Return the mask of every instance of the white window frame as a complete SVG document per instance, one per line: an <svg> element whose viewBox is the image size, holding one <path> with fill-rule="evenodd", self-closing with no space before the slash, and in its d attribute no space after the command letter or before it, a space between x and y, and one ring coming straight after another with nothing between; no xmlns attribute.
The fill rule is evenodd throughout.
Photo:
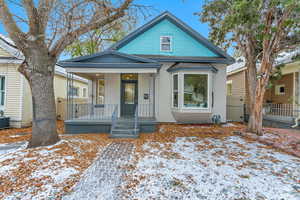
<svg viewBox="0 0 300 200"><path fill-rule="evenodd" d="M172 40L173 40L172 36L164 35L166 36L160 36L160 51L163 52L172 52L172 42L173 44ZM163 50L162 47L163 44L170 44L170 50ZM168 37L170 39L170 43L163 43L162 41L164 37Z"/></svg>
<svg viewBox="0 0 300 200"><path fill-rule="evenodd" d="M6 102L7 92L7 76L3 74L0 74L0 77L4 77L4 85L5 83L4 92L4 103L2 106L0 103L0 110L4 110L6 106ZM0 91L1 93L1 89Z"/></svg>
<svg viewBox="0 0 300 200"><path fill-rule="evenodd" d="M281 85L276 85L275 88L275 95L279 95L277 96L281 95L285 95L286 89L285 84L279 84ZM284 87L284 93L281 93L280 90L281 87Z"/></svg>
<svg viewBox="0 0 300 200"><path fill-rule="evenodd" d="M185 72L183 73L182 74L182 86L181 97L181 101L182 109L193 110L202 110L209 111L211 107L210 102L211 89L210 86L211 82L210 84L211 77L209 76L211 76L209 72ZM195 107L189 107L184 105L184 75L195 74L203 75L207 75L207 79L208 85L207 84L208 89L207 94L207 108Z"/></svg>
<svg viewBox="0 0 300 200"><path fill-rule="evenodd" d="M171 83L172 87L172 108L177 109L179 109L180 105L179 96L180 96L179 85L179 73L175 73L173 74L172 75L172 85ZM177 107L174 106L174 76L177 75L177 92L178 98Z"/></svg>
<svg viewBox="0 0 300 200"><path fill-rule="evenodd" d="M87 98L88 96L88 91L86 87L83 87L82 90L82 96L83 98ZM84 90L86 90L85 96L84 94Z"/></svg>

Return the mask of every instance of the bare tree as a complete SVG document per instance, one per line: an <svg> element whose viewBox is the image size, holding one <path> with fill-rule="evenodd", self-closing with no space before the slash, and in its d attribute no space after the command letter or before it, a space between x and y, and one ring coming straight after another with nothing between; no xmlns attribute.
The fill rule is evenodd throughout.
<svg viewBox="0 0 300 200"><path fill-rule="evenodd" d="M81 35L96 29L107 26L115 21L137 10L133 4L133 0L122 0L118 1L112 0L39 0L40 1L28 0L15 1L9 0L0 0L0 19L9 35L17 47L23 54L25 58L23 63L19 66L19 71L25 76L29 83L32 94L33 110L32 137L29 143L28 147L34 147L53 144L60 140L59 139L56 128L56 113L53 82L56 62L60 55L66 47L74 42ZM18 13L14 13L8 7L12 2L15 6L19 6Z"/></svg>

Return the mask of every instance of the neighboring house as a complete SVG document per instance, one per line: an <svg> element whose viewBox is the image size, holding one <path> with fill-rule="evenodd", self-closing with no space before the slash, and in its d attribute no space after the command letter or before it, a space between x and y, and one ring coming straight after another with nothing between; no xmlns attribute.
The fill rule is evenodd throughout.
<svg viewBox="0 0 300 200"><path fill-rule="evenodd" d="M79 75L89 80L89 105L71 104L74 109L69 109L69 120L65 121L66 127L66 132L72 133L89 132L106 132L116 133L149 132L154 131L156 122L197 123L211 123L214 116L222 122L226 122L226 66L235 60L183 22L168 12L165 12L130 34L107 50L93 55L80 57L59 62L58 64L72 74ZM134 123L130 132L130 123Z"/></svg>
<svg viewBox="0 0 300 200"><path fill-rule="evenodd" d="M32 101L30 88L28 83L25 77L18 71L18 66L23 62L23 56L20 51L17 50L12 41L8 38L2 35L0 35L0 104L0 110L3 110L5 116L10 117L10 125L13 127L23 127L30 126L32 121ZM56 66L55 70L54 85L55 98L67 98L67 74L63 68ZM88 94L88 87L87 80L77 76L78 77L74 77L74 85L71 91L76 97L81 98L87 98Z"/></svg>
<svg viewBox="0 0 300 200"><path fill-rule="evenodd" d="M265 94L264 101L265 102L264 109L264 118L277 121L285 122L292 124L294 119L298 117L299 115L300 90L300 61L296 59L300 54L300 48L297 48L288 52L282 52L276 59L274 71L280 67L281 76L277 79L273 79ZM242 57L235 60L237 62L227 67L227 93L228 107L232 110L228 112L228 118L237 122L240 115L242 121L244 114L241 108L238 113L233 108L237 101L241 100L242 104L247 104L247 94L246 87L247 81L245 63L244 58Z"/></svg>

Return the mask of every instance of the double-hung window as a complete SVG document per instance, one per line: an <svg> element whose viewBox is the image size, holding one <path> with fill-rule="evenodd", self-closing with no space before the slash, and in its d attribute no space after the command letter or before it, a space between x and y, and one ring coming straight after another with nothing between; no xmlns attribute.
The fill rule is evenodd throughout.
<svg viewBox="0 0 300 200"><path fill-rule="evenodd" d="M160 39L160 51L167 52L168 52L172 51L171 42L172 44L171 37L172 36L161 36Z"/></svg>
<svg viewBox="0 0 300 200"><path fill-rule="evenodd" d="M173 107L177 108L178 106L178 74L174 74L173 77Z"/></svg>
<svg viewBox="0 0 300 200"><path fill-rule="evenodd" d="M193 108L204 109L208 108L208 74L184 74L184 89L183 106L186 108Z"/></svg>
<svg viewBox="0 0 300 200"><path fill-rule="evenodd" d="M70 86L69 89L69 95L73 97L78 97L79 95L79 88L78 87L74 87Z"/></svg>
<svg viewBox="0 0 300 200"><path fill-rule="evenodd" d="M3 107L5 104L5 94L6 96L5 92L6 94L5 87L5 76L0 76L0 107Z"/></svg>

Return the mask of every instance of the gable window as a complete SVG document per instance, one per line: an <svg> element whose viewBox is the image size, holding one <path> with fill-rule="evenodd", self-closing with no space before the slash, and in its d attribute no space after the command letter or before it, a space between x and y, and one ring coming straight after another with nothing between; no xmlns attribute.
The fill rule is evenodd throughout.
<svg viewBox="0 0 300 200"><path fill-rule="evenodd" d="M275 94L278 95L285 95L285 85L276 85L275 88Z"/></svg>
<svg viewBox="0 0 300 200"><path fill-rule="evenodd" d="M178 74L174 74L173 77L173 107L176 107L177 109L178 105Z"/></svg>
<svg viewBox="0 0 300 200"><path fill-rule="evenodd" d="M6 93L5 88L5 76L0 76L0 106L4 106L5 104L5 91Z"/></svg>
<svg viewBox="0 0 300 200"><path fill-rule="evenodd" d="M160 51L168 52L172 51L171 44L171 36L161 36L160 39Z"/></svg>
<svg viewBox="0 0 300 200"><path fill-rule="evenodd" d="M185 108L208 108L208 74L184 74L184 96L183 100L184 100L183 104Z"/></svg>

